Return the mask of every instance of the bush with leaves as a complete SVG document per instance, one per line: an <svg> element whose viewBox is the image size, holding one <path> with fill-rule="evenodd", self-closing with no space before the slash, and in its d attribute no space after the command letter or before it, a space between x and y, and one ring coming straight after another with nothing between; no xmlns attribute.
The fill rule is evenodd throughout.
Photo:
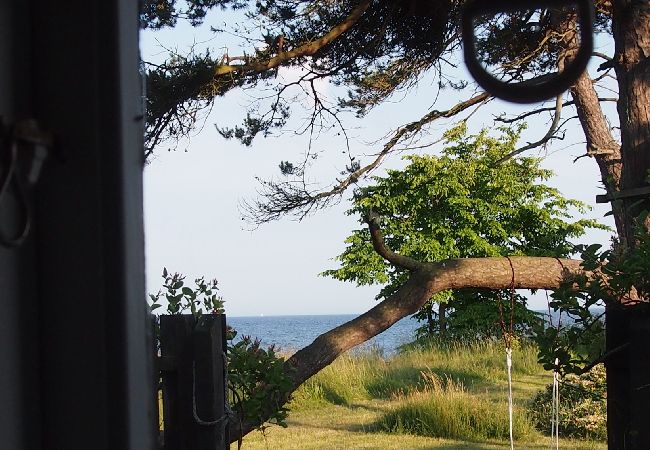
<svg viewBox="0 0 650 450"><path fill-rule="evenodd" d="M228 383L230 403L242 419L276 424L285 427L288 410L283 404L282 400L290 389L291 385L283 370L284 360L276 351L274 347L264 348L260 345L260 340L245 336L237 340L237 332L229 327L227 331ZM194 279L194 287L187 286L185 276L178 273L169 273L165 267L162 274L164 280L162 288L155 294L149 294L151 312L163 306L163 299L167 302L166 312L171 315L183 314L188 311L197 318L203 314L224 314L224 301L218 294L218 284L216 279L208 281L203 277ZM266 414L268 403L275 403L273 414L269 418ZM272 387L273 396L269 396L267 390L258 389ZM258 428L264 430L265 424Z"/></svg>
<svg viewBox="0 0 650 450"><path fill-rule="evenodd" d="M512 300L510 290L491 291L476 289L455 290L453 298L448 302L448 309L446 338L456 340L472 340L495 339L502 337L503 327L510 333L510 324L512 320L512 333L515 337L522 338L530 336L535 328L542 320L539 314L527 308L527 297L512 292Z"/></svg>
<svg viewBox="0 0 650 450"><path fill-rule="evenodd" d="M277 352L273 345L267 348L263 348L259 339L248 336L242 336L240 340L235 341L237 332L231 327L228 331L228 371L232 403L239 407L241 415L247 418L262 422L267 417L262 414L271 403L274 413L266 422L286 427L286 418L289 411L284 400L285 395L291 388L291 384L284 371L284 360ZM261 388L273 386L272 394Z"/></svg>
<svg viewBox="0 0 650 450"><path fill-rule="evenodd" d="M623 303L649 309L650 287L650 234L639 232L636 237L636 245L622 257L612 249L601 251L601 245L597 244L578 246L583 261L581 265L586 272L566 281L552 293L551 307L568 318L568 326L558 328L550 327L537 330L535 338L540 348L539 359L547 370L556 369L563 373L580 374L595 363L606 359L604 340L605 336L604 308L611 311L621 308ZM638 219L641 223L645 223L645 214ZM610 354L619 349L609 349Z"/></svg>
<svg viewBox="0 0 650 450"><path fill-rule="evenodd" d="M587 438L598 440L606 439L607 435L606 418L606 379L604 366L599 364L583 375L570 374L565 377L560 384L559 425L559 434L564 437ZM538 392L529 404L529 414L536 428L543 432L550 433L551 429L552 407L552 385L548 385L543 391Z"/></svg>

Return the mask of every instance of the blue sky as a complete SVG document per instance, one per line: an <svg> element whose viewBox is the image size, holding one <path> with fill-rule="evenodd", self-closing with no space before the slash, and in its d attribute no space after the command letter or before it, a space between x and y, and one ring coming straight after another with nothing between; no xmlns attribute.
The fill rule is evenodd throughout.
<svg viewBox="0 0 650 450"><path fill-rule="evenodd" d="M162 268L187 274L188 278L199 276L218 279L228 314L234 316L253 315L320 314L361 313L374 305L379 287L361 287L318 276L321 271L335 266L333 258L343 250L345 237L358 225L356 217L345 216L347 201L298 222L286 219L254 229L241 219L240 200L255 197L256 177L266 179L279 176L278 163L282 160L296 160L307 147L307 137L290 134L268 139L258 138L250 149L223 139L212 124L235 125L254 93L236 90L218 99L201 132L171 152L161 149L145 170L145 223L148 291L153 292L160 288ZM565 195L596 207L589 215L611 225L603 216L608 210L607 206L595 205L595 196L601 192L596 162L588 158L574 159L586 151L577 120L564 139L549 147L544 165L557 173L550 183ZM373 112L362 122L354 123L352 152L361 157L376 150L378 145L367 145L401 124L420 117L436 100L435 90L425 82L416 91L401 101L386 105ZM168 53L159 47L185 49L197 41L199 47L209 45L217 52L225 44L215 39L205 30L196 30L183 25L172 32L144 32L141 37L142 54L146 60L156 60ZM315 149L323 152L313 167L312 176L315 182L327 183L345 166L346 160L341 154L343 144L339 136L318 140ZM492 115L505 112L513 113L525 107L494 101L470 119L472 130L493 126ZM525 132L522 142L538 140L546 131L548 116L540 116ZM436 101L436 110L448 107L460 99L457 93L444 91ZM596 231L588 234L582 241L608 244L609 236L606 232ZM545 296L539 294L530 305L536 309L546 308ZM432 128L432 140L450 124L441 122ZM401 166L400 156L393 156L384 168ZM235 42L227 42L233 55ZM325 85L322 93L334 95ZM292 73L284 71L279 76L291 77ZM219 15L210 15L208 20L218 20ZM465 71L459 70L458 77L466 77Z"/></svg>

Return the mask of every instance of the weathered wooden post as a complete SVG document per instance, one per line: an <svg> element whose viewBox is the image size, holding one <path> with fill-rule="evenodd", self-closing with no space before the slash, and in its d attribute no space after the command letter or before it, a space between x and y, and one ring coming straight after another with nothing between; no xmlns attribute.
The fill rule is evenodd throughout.
<svg viewBox="0 0 650 450"><path fill-rule="evenodd" d="M187 445L183 443L183 437L191 435L191 404L187 403L188 395L183 395L183 390L191 389L191 332L195 318L190 315L181 315L177 316L160 316L160 331L161 361L163 400L164 434L163 441L165 450L177 450L190 449ZM189 410L189 414L182 412Z"/></svg>
<svg viewBox="0 0 650 450"><path fill-rule="evenodd" d="M163 384L164 450L223 450L228 448L227 430L227 418L225 410L226 391L225 328L225 315L203 315L197 320L193 315L176 315L174 316L162 316L160 322L160 337L161 353L160 362Z"/></svg>
<svg viewBox="0 0 650 450"><path fill-rule="evenodd" d="M223 315L205 315L200 317L193 333L193 350L194 354L193 363L192 403L197 449L226 449L228 445L226 440L227 418L225 409L226 395L226 359L224 346L225 336L225 330L222 324Z"/></svg>

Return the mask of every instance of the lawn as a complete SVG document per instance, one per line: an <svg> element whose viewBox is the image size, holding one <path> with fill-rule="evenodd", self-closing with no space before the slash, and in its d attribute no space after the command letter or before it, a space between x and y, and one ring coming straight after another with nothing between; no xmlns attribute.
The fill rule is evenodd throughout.
<svg viewBox="0 0 650 450"><path fill-rule="evenodd" d="M286 429L275 426L267 428L264 433L254 432L244 438L243 449L492 449L509 447L507 405L507 379L504 350L499 343L488 342L470 345L435 345L410 349L391 358L384 358L380 353L346 354L304 384L294 395ZM553 380L537 363L535 349L524 346L514 351L513 380L515 449L549 449L551 440L531 425L526 408L531 397ZM562 438L560 444L562 449L605 449L605 442L571 440Z"/></svg>

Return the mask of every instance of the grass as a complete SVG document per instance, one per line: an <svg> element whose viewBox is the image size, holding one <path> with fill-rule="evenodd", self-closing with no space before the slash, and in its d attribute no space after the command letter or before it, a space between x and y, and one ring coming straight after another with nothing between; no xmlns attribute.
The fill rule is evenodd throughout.
<svg viewBox="0 0 650 450"><path fill-rule="evenodd" d="M270 427L263 433L253 433L244 439L244 449L494 449L508 447L507 380L504 351L501 344L492 342L446 345L432 342L427 345L409 348L387 360L380 353L346 354L306 382L294 395L288 420L289 428ZM536 449L548 448L551 440L534 429L526 413L526 404L533 395L551 381L551 375L543 371L536 361L536 350L524 346L515 350L513 356L513 390L515 406L515 448ZM605 443L562 439L562 449L605 449Z"/></svg>
<svg viewBox="0 0 650 450"><path fill-rule="evenodd" d="M382 429L393 432L443 438L459 439L477 442L492 439L509 439L509 426L507 406L504 402L498 403L470 393L461 384L450 379L444 380L434 374L429 374L430 382L424 390L407 395L402 398L397 398L397 405L389 408L387 413L383 414L378 424ZM520 439L534 433L534 429L524 415L514 415L513 434L515 438Z"/></svg>

